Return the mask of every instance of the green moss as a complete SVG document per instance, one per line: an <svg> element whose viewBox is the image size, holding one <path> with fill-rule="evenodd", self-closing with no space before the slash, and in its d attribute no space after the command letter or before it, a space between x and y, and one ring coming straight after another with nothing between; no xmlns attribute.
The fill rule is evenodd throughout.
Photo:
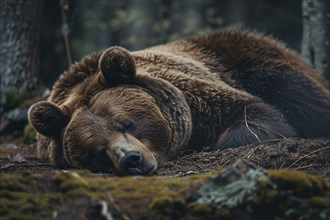
<svg viewBox="0 0 330 220"><path fill-rule="evenodd" d="M56 189L53 185L48 178L37 176L26 175L0 174L0 213L1 219L48 219L52 216L52 212L59 207L65 196L61 193L52 191L52 190Z"/></svg>
<svg viewBox="0 0 330 220"><path fill-rule="evenodd" d="M210 213L212 210L212 206L211 206L208 204L194 204L192 208L192 211L196 214L201 215L205 215L206 213Z"/></svg>
<svg viewBox="0 0 330 220"><path fill-rule="evenodd" d="M85 195L97 198L107 197L109 192L113 198L120 203L120 207L123 212L127 211L132 215L128 216L132 219L140 219L141 212L146 212L142 210L152 210L152 216L159 216L156 218L149 218L154 219L168 218L165 214L170 212L169 210L175 209L175 211L171 211L171 216L175 216L175 218L182 214L184 206L184 199L188 190L192 184L197 185L205 182L205 180L210 178L210 175L203 175L178 178L166 178L153 176L149 177L117 177L105 178L92 176L81 171L79 174L74 171L70 171L69 173L61 173L56 175L53 179L59 187L59 190L69 197L72 197L80 195ZM159 207L167 207L166 212L161 212ZM132 205L132 201L140 201L138 206Z"/></svg>
<svg viewBox="0 0 330 220"><path fill-rule="evenodd" d="M266 193L265 199L268 200L275 200L273 199L278 198L279 194L279 192L275 190L267 190Z"/></svg>
<svg viewBox="0 0 330 220"><path fill-rule="evenodd" d="M189 207L189 214L192 216L196 217L196 219L201 219L202 217L206 219L207 219L211 218L213 210L213 209L212 205L208 204L199 204L195 203Z"/></svg>
<svg viewBox="0 0 330 220"><path fill-rule="evenodd" d="M64 181L60 184L60 188L63 192L67 192L71 190L82 189L89 189L88 184L84 179L80 177L75 177L77 178L71 178Z"/></svg>
<svg viewBox="0 0 330 220"><path fill-rule="evenodd" d="M151 210L149 215L149 219L157 219L162 220L175 219L179 219L183 218L186 212L185 204L183 200L177 199L171 199L168 198L164 199L156 199L151 205Z"/></svg>
<svg viewBox="0 0 330 220"><path fill-rule="evenodd" d="M145 210L147 207L132 207L131 205L132 201L142 201L142 204L147 202L148 208L154 210L153 215L162 216L157 207L169 205L170 209L174 208L177 210L172 213L173 216L178 216L182 212L183 202L187 192L190 188L192 183L196 186L201 184L211 177L211 175L201 175L178 178L166 178L153 176L149 177L114 177L108 178L100 177L96 177L90 174L90 172L72 170L69 172L61 172L51 177L52 181L57 185L58 189L64 196L64 198L72 198L80 195L84 195L96 198L108 197L107 196L109 192L113 198L121 204L121 210L127 210L132 214L131 219L139 219L141 210Z"/></svg>
<svg viewBox="0 0 330 220"><path fill-rule="evenodd" d="M314 196L313 198L312 196L310 203L313 207L322 208L330 209L330 198L328 197L326 198L318 196Z"/></svg>
<svg viewBox="0 0 330 220"><path fill-rule="evenodd" d="M59 188L59 190L65 194L67 196L72 198L77 196L84 195L91 195L89 184L86 179L87 178L82 177L79 173L75 171L70 171L72 172L56 174L54 178L53 176L53 180L58 184Z"/></svg>
<svg viewBox="0 0 330 220"><path fill-rule="evenodd" d="M9 190L9 191L13 190L18 191L22 191L24 188L23 181L22 177L18 176L16 177L18 178L13 178L12 175L7 174L3 174L1 177L0 185L1 193L4 190Z"/></svg>
<svg viewBox="0 0 330 220"><path fill-rule="evenodd" d="M50 217L53 209L58 207L62 201L59 194L49 193L41 193L43 194L36 193L14 192L10 192L5 196L8 198L0 197L0 213L1 219L39 219L43 218Z"/></svg>
<svg viewBox="0 0 330 220"><path fill-rule="evenodd" d="M9 91L5 93L6 101L5 107L4 105L5 110L9 110L19 106L27 99L32 95L28 92L23 92L19 93L15 91Z"/></svg>
<svg viewBox="0 0 330 220"><path fill-rule="evenodd" d="M196 199L198 188L212 175L198 175L179 178L159 177L98 177L83 170L71 170L67 172L57 172L39 175L22 175L0 174L0 213L1 219L20 219L19 216L24 216L28 219L49 219L54 211L59 209L64 202L70 204L77 196L84 195L92 199L91 201L101 200L109 202L110 209L114 201L123 213L131 219L141 219L141 215L147 219L271 219L270 216L276 216L280 219L287 217L292 219L302 216L310 216L325 215L330 207L330 202L327 196L329 192L329 184L321 178L295 171L296 175L289 171L272 171L268 174L270 181L263 180L257 184L257 189L241 205L233 207L226 207L220 204L197 204ZM296 189L301 183L305 185L300 189ZM298 176L296 180L289 176ZM307 199L306 191L311 195ZM313 188L306 190L307 186Z"/></svg>
<svg viewBox="0 0 330 220"><path fill-rule="evenodd" d="M188 211L187 219L214 219L238 219L234 217L236 211L232 209L227 207L218 206L214 206L210 204L200 204L194 203L194 204L190 206ZM243 219L242 218L239 218L239 219ZM243 218L244 219L246 219L247 218Z"/></svg>
<svg viewBox="0 0 330 220"><path fill-rule="evenodd" d="M197 184L203 182L211 176L209 175L199 175L198 178L194 177L194 178L185 177L181 178L166 178L151 176L153 177L112 177L110 182L107 178L91 178L89 177L85 178L89 185L92 191L97 191L100 185L105 189L110 190L112 194L118 198L125 199L135 199L148 196L154 198L168 198L175 197L187 191L191 183L193 182Z"/></svg>
<svg viewBox="0 0 330 220"><path fill-rule="evenodd" d="M292 190L295 195L304 197L308 197L312 195L317 194L321 192L325 193L325 190L329 190L329 185L324 178L307 174L306 173L294 170L288 170L282 169L284 170L274 170L269 172L269 178L277 185L278 189L283 190Z"/></svg>
<svg viewBox="0 0 330 220"><path fill-rule="evenodd" d="M47 99L47 97L42 96L38 96L36 97L32 97L34 98L27 99L20 103L20 107L22 107L31 106L31 105L40 101L48 100Z"/></svg>
<svg viewBox="0 0 330 220"><path fill-rule="evenodd" d="M220 208L216 209L214 215L216 220L217 219L238 219L236 218L235 218L229 209L223 208ZM247 219L246 217L245 219Z"/></svg>
<svg viewBox="0 0 330 220"><path fill-rule="evenodd" d="M30 144L35 140L36 136L36 132L30 124L29 123L25 126L23 134L23 143L26 144Z"/></svg>

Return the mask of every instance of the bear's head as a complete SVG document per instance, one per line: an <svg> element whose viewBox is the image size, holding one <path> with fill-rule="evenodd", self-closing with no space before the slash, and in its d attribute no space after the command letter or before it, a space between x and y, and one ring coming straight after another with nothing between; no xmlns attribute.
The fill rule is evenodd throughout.
<svg viewBox="0 0 330 220"><path fill-rule="evenodd" d="M191 130L191 118L189 108L181 91L167 81L143 73L143 69L137 70L133 56L125 49L118 47L112 47L104 52L98 60L98 71L90 78L73 90L65 102L59 105L48 101L36 103L29 109L29 121L38 133L50 139L51 145L47 148L50 159L59 166L83 167L96 171L109 171L114 169L119 173L133 175L147 175L153 173L157 168L158 164L172 155L176 155L177 147L184 146L189 141Z"/></svg>

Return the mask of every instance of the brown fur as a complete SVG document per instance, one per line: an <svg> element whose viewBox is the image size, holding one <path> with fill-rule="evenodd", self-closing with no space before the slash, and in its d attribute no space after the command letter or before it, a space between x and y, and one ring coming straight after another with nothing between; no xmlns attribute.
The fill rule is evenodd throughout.
<svg viewBox="0 0 330 220"><path fill-rule="evenodd" d="M155 171L158 163L173 157L186 148L200 149L204 146L211 146L215 149L240 146L264 140L296 136L311 138L330 135L330 99L329 90L323 79L311 68L302 61L297 54L273 39L259 34L243 31L223 31L186 39L136 52L131 52L119 47L113 47L105 51L88 56L72 66L68 72L64 73L56 83L48 101L35 104L29 111L29 118L31 123L39 133L39 147L41 156L48 155L52 161L61 167L86 167L92 170L108 170L113 166L119 173L138 174L149 174ZM127 152L138 152L139 156Z"/></svg>

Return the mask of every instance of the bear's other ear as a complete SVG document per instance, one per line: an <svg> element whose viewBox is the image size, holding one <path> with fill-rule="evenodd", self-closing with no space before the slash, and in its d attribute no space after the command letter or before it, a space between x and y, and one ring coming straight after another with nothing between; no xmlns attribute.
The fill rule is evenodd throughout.
<svg viewBox="0 0 330 220"><path fill-rule="evenodd" d="M28 116L30 124L33 126L36 131L43 135L47 137L54 137L60 134L69 121L69 118L65 115L64 114L60 108L54 104L46 101L41 101L31 106L28 112Z"/></svg>
<svg viewBox="0 0 330 220"><path fill-rule="evenodd" d="M101 72L101 79L107 86L113 85L130 82L134 80L136 76L136 71L135 60L127 50L123 48L115 46L117 47L112 47L106 50L101 56L99 60L99 68Z"/></svg>

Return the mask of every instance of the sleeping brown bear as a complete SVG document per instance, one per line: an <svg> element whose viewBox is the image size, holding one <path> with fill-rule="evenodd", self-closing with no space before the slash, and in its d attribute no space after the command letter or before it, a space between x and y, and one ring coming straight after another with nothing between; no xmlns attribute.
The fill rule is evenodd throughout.
<svg viewBox="0 0 330 220"><path fill-rule="evenodd" d="M120 174L145 175L153 173L161 163L174 157L184 150L190 149L199 150L206 146L217 149L240 146L262 141L296 136L306 138L312 138L330 135L330 95L327 83L294 52L275 40L257 33L245 31L224 30L203 36L185 39L139 51L131 52L119 47L112 47L104 51L87 56L77 63L61 76L54 86L49 100L37 103L30 108L29 115L30 122L38 133L38 147L40 156L47 157L60 168L73 167L81 167L97 171L116 171Z"/></svg>

